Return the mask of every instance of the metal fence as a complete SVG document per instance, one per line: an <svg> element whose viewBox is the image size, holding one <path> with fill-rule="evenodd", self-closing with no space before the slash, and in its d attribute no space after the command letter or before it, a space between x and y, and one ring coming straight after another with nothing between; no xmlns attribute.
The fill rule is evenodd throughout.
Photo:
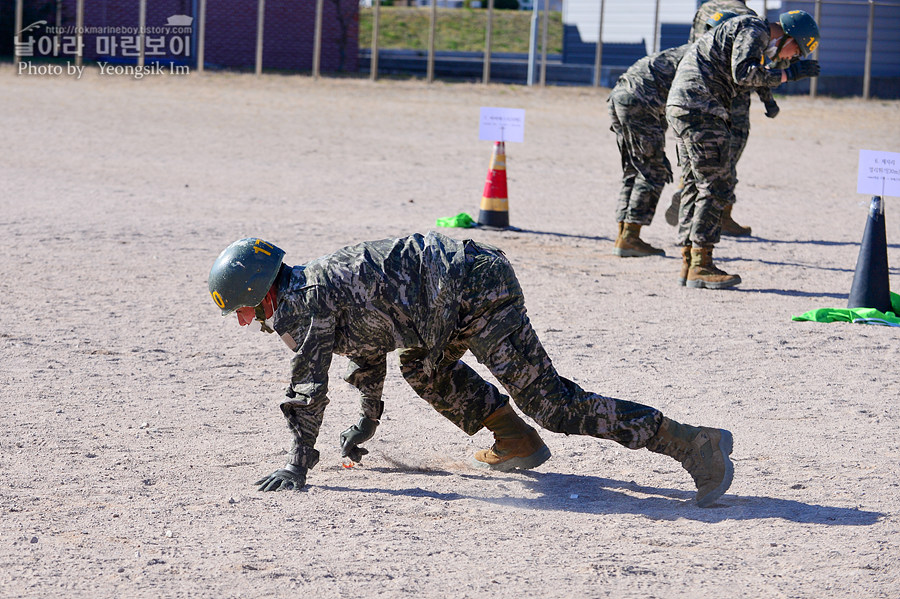
<svg viewBox="0 0 900 599"><path fill-rule="evenodd" d="M546 85L547 55L547 36L550 13L550 2L546 0L537 0L533 5L531 30L533 41L528 59L528 73L526 79L528 85L538 84L542 86ZM431 83L435 80L436 40L436 31L438 0L431 0L429 8L429 21L425 81ZM487 0L484 55L481 81L487 85L491 80L492 41L495 7L494 0ZM372 42L371 46L370 79L376 80L379 75L378 67L380 50L379 36L381 0L372 0L373 20ZM538 48L538 38L540 43Z"/></svg>
<svg viewBox="0 0 900 599"><path fill-rule="evenodd" d="M867 14L863 71L862 98L870 99L871 91L873 64L873 48L875 40L875 29L876 7L889 8L896 14L900 13L900 3L892 2L881 2L873 0L861 1L833 0L816 0L805 3L813 5L813 15L820 28L830 23L828 14L823 15L823 7L867 7ZM815 98L818 94L818 78L811 78L809 85L809 95ZM819 59L820 49L817 47L813 54L814 59ZM895 75L900 78L900 67ZM900 32L893 30L894 35Z"/></svg>
<svg viewBox="0 0 900 599"><path fill-rule="evenodd" d="M817 23L831 24L828 10L823 10L823 5L854 7L868 7L863 68L863 99L871 98L871 90L873 59L873 46L875 38L875 23L878 7L895 11L900 10L900 3L871 0L807 0L808 11L813 13ZM546 85L547 57L547 46L546 33L549 14L546 2L542 8L536 1L532 23L532 51L529 56L529 73L525 83L529 85ZM482 75L481 81L486 84L491 82L492 33L494 6L493 0L488 0ZM372 0L373 18L373 28L370 55L370 77L373 81L379 77L378 63L380 50L378 36L380 0ZM592 83L595 87L600 85L604 45L602 39L605 11L605 0L599 0L599 37L594 58ZM429 40L427 51L427 64L425 80L430 83L434 80L436 52L434 46L437 2L431 2ZM658 50L660 41L660 0L656 0L654 12L652 50ZM814 77L809 84L809 96L816 97L819 91L818 80ZM813 57L818 59L819 53L818 47ZM900 79L900 67L894 76ZM764 8L762 18L769 16ZM798 2L791 2L792 7ZM538 30L538 19L541 25Z"/></svg>
<svg viewBox="0 0 900 599"><path fill-rule="evenodd" d="M888 7L891 15L900 14L900 3L871 0L807 0L803 2L785 2L789 5L800 5L811 8L817 23L830 25L828 6L868 7L862 80L862 97L868 100L871 96L873 61L873 49L877 11ZM550 11L548 0L534 2L533 10L527 84L543 86L547 85L547 34ZM494 0L487 0L484 51L482 57L481 81L485 84L491 83L492 33L495 7ZM425 81L430 84L435 78L435 39L438 0L431 0L430 5L429 29ZM373 80L379 78L379 21L381 0L372 0L373 22L369 77ZM316 0L312 72L314 78L319 79L322 51L322 34L323 0ZM206 0L197 0L197 37L196 42L197 70L203 72L206 28ZM255 73L260 74L263 68L263 47L265 12L265 0L257 0L258 4L256 40ZM599 34L593 66L593 86L599 86L603 52L604 0L599 0ZM16 0L15 24L16 42L19 42L22 26L24 0ZM659 49L659 8L661 0L655 0L653 50ZM84 0L76 0L76 27L79 32L82 28L84 12ZM147 12L147 0L139 0L140 27L144 25ZM819 92L819 81L813 78L809 84L809 96L816 97ZM145 49L142 42L137 60L139 67L145 63ZM898 60L897 73L889 76L900 78L900 60ZM74 58L80 67L82 58L80 53ZM813 58L818 58L821 49L817 48Z"/></svg>
<svg viewBox="0 0 900 599"><path fill-rule="evenodd" d="M204 72L205 60L207 0L196 0L196 19L197 23L196 42L196 71ZM322 56L322 19L324 11L324 0L316 0L312 70L313 77L317 79L320 75ZM266 0L257 0L257 21L255 47L255 74L261 74L263 67L263 49ZM84 26L85 0L76 0L75 13L75 47L80 48L74 56L75 65L81 67L83 58L81 49L84 45ZM24 0L16 0L15 9L15 43L18 47L22 42ZM148 0L138 0L138 31L144 31L146 23ZM136 60L138 68L144 66L147 52L145 37L140 34L137 38L139 45ZM57 2L57 24L61 23L61 2Z"/></svg>

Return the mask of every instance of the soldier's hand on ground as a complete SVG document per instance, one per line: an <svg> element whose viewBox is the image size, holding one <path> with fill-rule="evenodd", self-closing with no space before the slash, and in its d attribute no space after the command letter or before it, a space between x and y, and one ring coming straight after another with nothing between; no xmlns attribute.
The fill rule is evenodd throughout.
<svg viewBox="0 0 900 599"><path fill-rule="evenodd" d="M820 66L818 60L803 60L792 64L785 70L788 81L794 81L806 78L818 76L820 72Z"/></svg>
<svg viewBox="0 0 900 599"><path fill-rule="evenodd" d="M373 437L380 421L371 419L365 417L361 417L358 423L342 432L340 436L342 457L348 457L355 462L359 462L364 455L368 454L368 450L358 446Z"/></svg>
<svg viewBox="0 0 900 599"><path fill-rule="evenodd" d="M307 468L290 464L286 464L284 467L261 479L254 483L258 488L259 491L293 490L298 491L302 489L306 483Z"/></svg>
<svg viewBox="0 0 900 599"><path fill-rule="evenodd" d="M764 102L765 110L765 116L769 118L775 118L779 114L780 110L779 105L773 100Z"/></svg>
<svg viewBox="0 0 900 599"><path fill-rule="evenodd" d="M353 462L358 463L362 461L363 456L369 454L368 450L362 447L355 447L344 454L342 451L342 457L348 458Z"/></svg>

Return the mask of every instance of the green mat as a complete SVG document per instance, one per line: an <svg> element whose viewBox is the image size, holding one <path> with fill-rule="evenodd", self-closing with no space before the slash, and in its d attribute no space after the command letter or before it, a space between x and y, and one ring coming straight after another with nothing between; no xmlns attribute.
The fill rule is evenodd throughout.
<svg viewBox="0 0 900 599"><path fill-rule="evenodd" d="M437 219L436 224L440 227L463 228L468 228L478 226L471 216L466 213L461 213L453 217L441 218Z"/></svg>
<svg viewBox="0 0 900 599"><path fill-rule="evenodd" d="M892 311L884 313L872 308L858 308L848 309L824 308L810 311L798 316L793 316L792 321L837 322L850 322L866 324L875 324L900 327L900 317L896 316L900 313L900 295L891 292Z"/></svg>

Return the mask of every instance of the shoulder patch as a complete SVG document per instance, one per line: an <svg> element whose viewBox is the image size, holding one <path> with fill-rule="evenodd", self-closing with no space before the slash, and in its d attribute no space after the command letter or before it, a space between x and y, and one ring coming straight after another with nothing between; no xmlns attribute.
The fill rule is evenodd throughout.
<svg viewBox="0 0 900 599"><path fill-rule="evenodd" d="M281 338L285 343L292 351L296 351L299 346L297 342L293 339L289 333L285 333L281 335Z"/></svg>

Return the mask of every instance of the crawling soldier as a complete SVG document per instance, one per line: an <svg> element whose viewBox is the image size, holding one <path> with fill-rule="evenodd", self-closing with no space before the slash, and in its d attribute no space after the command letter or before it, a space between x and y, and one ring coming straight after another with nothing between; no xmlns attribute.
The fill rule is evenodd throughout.
<svg viewBox="0 0 900 599"><path fill-rule="evenodd" d="M209 276L209 291L224 316L235 311L242 326L257 322L265 330L276 332L294 353L290 381L281 408L294 439L288 463L257 483L260 490L301 489L320 454L314 447L327 403L328 370L334 353L349 357L350 365L344 379L361 392L361 420L341 435L342 454L357 460L368 452L360 445L373 437L383 411L382 393L386 370L386 354L398 348L401 372L418 395L470 436L485 426L495 434L493 447L476 452L473 464L493 470L532 469L550 458L550 451L539 436L512 408L509 398L460 360L467 349L491 371L523 412L549 431L609 439L631 449L645 448L677 459L696 481L698 506L708 507L730 487L733 471L731 462L732 436L727 430L683 425L650 407L589 392L557 373L528 320L520 286L508 260L499 249L469 240L459 241L434 233L355 244L297 267L283 264L284 251L262 239L242 239L231 244L217 257Z"/></svg>

